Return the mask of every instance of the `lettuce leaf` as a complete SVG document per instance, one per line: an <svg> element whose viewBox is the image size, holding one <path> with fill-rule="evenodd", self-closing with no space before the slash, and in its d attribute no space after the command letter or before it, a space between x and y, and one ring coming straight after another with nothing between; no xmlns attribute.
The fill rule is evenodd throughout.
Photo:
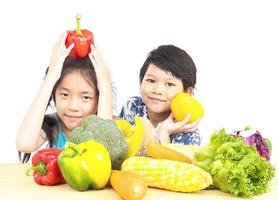
<svg viewBox="0 0 278 200"><path fill-rule="evenodd" d="M254 146L246 145L244 138L229 134L226 134L225 129L221 129L220 131L216 131L210 138L210 143L200 149L195 155L194 160L194 164L206 170L212 175L214 186L222 191L231 193L237 196L250 197L264 193L269 190L269 183L274 175L274 167L262 157L258 155Z"/></svg>

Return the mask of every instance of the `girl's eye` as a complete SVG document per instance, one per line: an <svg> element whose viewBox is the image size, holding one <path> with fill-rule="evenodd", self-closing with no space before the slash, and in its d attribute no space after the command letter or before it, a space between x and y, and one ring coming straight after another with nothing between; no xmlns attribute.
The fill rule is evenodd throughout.
<svg viewBox="0 0 278 200"><path fill-rule="evenodd" d="M63 98L68 97L68 94L66 93L60 93L60 96L65 97Z"/></svg>
<svg viewBox="0 0 278 200"><path fill-rule="evenodd" d="M89 101L88 100L92 99L92 97L88 96L83 96L83 100Z"/></svg>
<svg viewBox="0 0 278 200"><path fill-rule="evenodd" d="M152 79L146 79L146 81L150 83L154 83L156 81Z"/></svg>
<svg viewBox="0 0 278 200"><path fill-rule="evenodd" d="M170 86L175 86L175 84L169 82L167 83L166 84L166 85L172 87Z"/></svg>

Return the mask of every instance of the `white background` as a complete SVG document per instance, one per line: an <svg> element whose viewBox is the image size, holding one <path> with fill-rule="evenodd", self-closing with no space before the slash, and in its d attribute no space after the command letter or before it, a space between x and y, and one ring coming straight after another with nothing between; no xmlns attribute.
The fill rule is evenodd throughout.
<svg viewBox="0 0 278 200"><path fill-rule="evenodd" d="M11 0L0 3L0 57L1 61L0 70L0 90L1 94L0 103L1 108L0 121L0 163L9 162L18 162L15 144L16 133L23 117L40 86L48 63L52 46L62 31L75 29L75 14L79 12L82 16L82 26L93 31L96 40L106 61L110 66L118 91L118 110L129 96L137 95L139 91L138 84L139 71L149 51L163 44L173 44L186 50L194 60L198 70L196 97L205 107L206 115L200 126L205 144L211 133L223 127L231 131L241 129L249 124L260 131L273 142L273 149L272 162L278 163L277 148L278 143L277 138L278 133L277 122L278 100L277 96L278 38L278 8L275 1L214 0L206 1L195 0L189 1L183 0L159 1L145 0L135 1L128 0L107 1L103 0L97 1L58 0L52 1Z"/></svg>

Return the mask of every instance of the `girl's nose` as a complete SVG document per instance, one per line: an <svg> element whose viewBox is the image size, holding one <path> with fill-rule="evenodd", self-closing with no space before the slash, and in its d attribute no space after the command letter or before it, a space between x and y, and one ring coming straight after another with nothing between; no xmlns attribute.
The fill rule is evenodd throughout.
<svg viewBox="0 0 278 200"><path fill-rule="evenodd" d="M78 104L79 106L78 99L74 98L72 98L69 105L69 109L73 111L77 111L79 107Z"/></svg>

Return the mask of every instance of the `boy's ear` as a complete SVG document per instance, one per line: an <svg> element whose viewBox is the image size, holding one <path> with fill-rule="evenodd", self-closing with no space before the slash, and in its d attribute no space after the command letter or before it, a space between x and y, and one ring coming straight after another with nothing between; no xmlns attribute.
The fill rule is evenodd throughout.
<svg viewBox="0 0 278 200"><path fill-rule="evenodd" d="M186 94L187 93L191 95L193 95L193 88L192 87L188 87L186 90Z"/></svg>

